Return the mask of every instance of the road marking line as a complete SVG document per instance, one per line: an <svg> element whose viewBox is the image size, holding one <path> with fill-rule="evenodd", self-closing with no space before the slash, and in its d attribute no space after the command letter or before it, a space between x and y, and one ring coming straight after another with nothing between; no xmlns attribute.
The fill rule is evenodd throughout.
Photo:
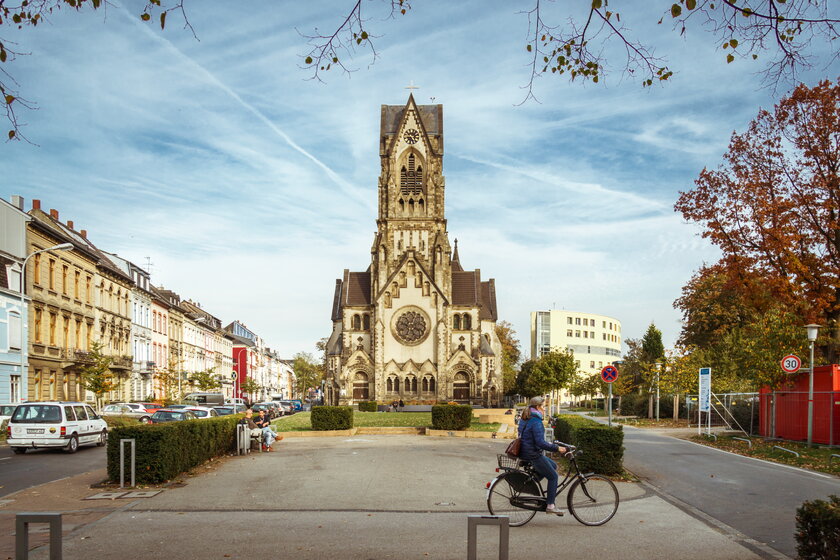
<svg viewBox="0 0 840 560"><path fill-rule="evenodd" d="M8 460L12 458L10 457L6 457L4 458L0 458L0 461L4 460Z"/></svg>
<svg viewBox="0 0 840 560"><path fill-rule="evenodd" d="M836 477L829 475L812 471L798 467L770 461L754 457L742 455L717 448L712 446L708 446L688 440L681 440L704 448L706 448L736 456L761 462L769 465L782 467L798 471L807 474L829 479L835 479Z"/></svg>

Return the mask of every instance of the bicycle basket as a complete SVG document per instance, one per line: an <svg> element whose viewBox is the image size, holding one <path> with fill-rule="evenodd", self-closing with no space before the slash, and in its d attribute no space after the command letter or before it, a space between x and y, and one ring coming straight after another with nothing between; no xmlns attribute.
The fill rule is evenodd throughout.
<svg viewBox="0 0 840 560"><path fill-rule="evenodd" d="M519 458L513 458L505 454L498 454L498 466L503 469L513 470L517 470L519 467Z"/></svg>

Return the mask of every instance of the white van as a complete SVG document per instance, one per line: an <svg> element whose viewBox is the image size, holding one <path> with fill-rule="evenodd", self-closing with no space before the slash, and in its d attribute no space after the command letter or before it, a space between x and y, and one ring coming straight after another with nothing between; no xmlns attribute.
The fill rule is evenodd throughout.
<svg viewBox="0 0 840 560"><path fill-rule="evenodd" d="M80 445L93 444L104 446L107 441L107 424L89 405L79 402L33 402L18 405L9 421L7 428L7 443L16 454L23 454L28 449L52 447L62 448L69 453L75 453Z"/></svg>

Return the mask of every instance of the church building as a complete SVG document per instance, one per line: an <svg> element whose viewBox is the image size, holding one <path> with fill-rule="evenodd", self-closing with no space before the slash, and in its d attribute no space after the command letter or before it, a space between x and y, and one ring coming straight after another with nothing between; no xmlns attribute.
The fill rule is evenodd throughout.
<svg viewBox="0 0 840 560"><path fill-rule="evenodd" d="M488 406L498 404L502 394L501 345L495 331L497 312L494 279L482 281L480 270L463 270L456 245L450 244L445 215L445 182L443 174L443 105L417 105L411 94L405 106L381 106L380 145L381 173L379 178L377 231L372 242L370 266L363 273L345 269L342 278L337 279L332 309L333 330L327 344L326 398L328 404L349 404L371 400L390 402L398 399L428 403L454 401Z"/></svg>

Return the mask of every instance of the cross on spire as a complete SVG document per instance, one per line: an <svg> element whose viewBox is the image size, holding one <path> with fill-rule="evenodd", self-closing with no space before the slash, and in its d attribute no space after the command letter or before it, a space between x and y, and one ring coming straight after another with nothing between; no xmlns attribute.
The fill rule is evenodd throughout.
<svg viewBox="0 0 840 560"><path fill-rule="evenodd" d="M413 90L419 89L419 86L414 85L413 80L410 80L410 84L404 88L410 90L410 93L413 93L412 89Z"/></svg>

